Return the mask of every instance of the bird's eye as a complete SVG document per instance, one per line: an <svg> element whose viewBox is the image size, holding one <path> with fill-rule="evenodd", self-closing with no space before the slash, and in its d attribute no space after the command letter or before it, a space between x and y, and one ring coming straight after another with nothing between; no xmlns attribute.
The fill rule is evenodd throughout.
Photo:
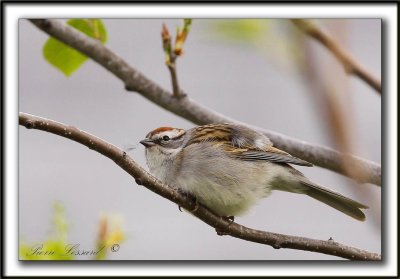
<svg viewBox="0 0 400 279"><path fill-rule="evenodd" d="M169 136L166 136L166 135L162 137L163 141L169 141L170 140Z"/></svg>

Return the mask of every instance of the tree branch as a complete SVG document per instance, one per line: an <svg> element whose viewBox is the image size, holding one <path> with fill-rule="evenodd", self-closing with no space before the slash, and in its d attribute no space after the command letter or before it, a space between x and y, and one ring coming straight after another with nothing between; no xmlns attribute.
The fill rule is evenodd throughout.
<svg viewBox="0 0 400 279"><path fill-rule="evenodd" d="M327 254L353 260L381 260L381 255L338 243L331 240L326 241L262 231L249 228L236 223L231 223L225 219L216 215L201 204L196 204L190 199L167 185L163 184L147 172L141 167L123 151L115 146L97 137L75 127L47 119L25 113L19 112L19 124L29 129L35 129L44 131L64 137L82 144L114 161L120 167L134 178L137 184L142 185L159 195L183 207L207 224L221 232L227 235L249 241L263 244L271 246L276 249L283 248L288 248Z"/></svg>
<svg viewBox="0 0 400 279"><path fill-rule="evenodd" d="M361 183L372 183L381 186L381 166L375 163L355 156L342 154L330 148L312 144L306 142L291 138L282 134L252 126L232 119L225 116L203 106L188 97L178 98L173 97L171 93L161 87L157 84L129 65L120 57L115 54L97 41L70 27L57 20L51 19L31 19L32 23L42 30L55 38L76 49L94 60L123 81L127 90L134 91L156 104L192 122L200 125L210 123L224 123L228 122L246 125L263 133L271 139L275 146L286 151L295 156L310 162L318 166L346 175L346 172L341 163L341 159L345 156L347 160L350 160L351 164L360 169L360 176L354 179Z"/></svg>
<svg viewBox="0 0 400 279"><path fill-rule="evenodd" d="M305 33L315 39L327 48L340 62L343 66L346 72L349 74L355 75L372 87L381 95L381 81L370 73L359 63L345 50L341 47L339 43L326 32L320 29L313 21L305 19L292 19L291 22L297 27Z"/></svg>

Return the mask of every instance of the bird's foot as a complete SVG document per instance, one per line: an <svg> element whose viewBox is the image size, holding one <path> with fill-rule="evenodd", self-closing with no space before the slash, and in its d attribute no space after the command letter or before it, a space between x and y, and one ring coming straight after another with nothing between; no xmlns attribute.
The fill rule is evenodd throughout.
<svg viewBox="0 0 400 279"><path fill-rule="evenodd" d="M189 199L191 204L191 207L193 207L193 209L189 211L191 212L196 212L199 206L199 205L197 201L196 197L191 194L180 189L178 189L178 192L182 195ZM180 205L178 205L178 209L182 212L182 206Z"/></svg>

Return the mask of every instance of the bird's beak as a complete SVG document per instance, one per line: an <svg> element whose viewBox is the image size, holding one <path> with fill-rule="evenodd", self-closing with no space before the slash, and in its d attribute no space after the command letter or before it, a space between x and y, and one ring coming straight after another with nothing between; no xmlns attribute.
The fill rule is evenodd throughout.
<svg viewBox="0 0 400 279"><path fill-rule="evenodd" d="M145 139L139 142L147 148L148 147L154 146L155 144L153 140L149 139Z"/></svg>

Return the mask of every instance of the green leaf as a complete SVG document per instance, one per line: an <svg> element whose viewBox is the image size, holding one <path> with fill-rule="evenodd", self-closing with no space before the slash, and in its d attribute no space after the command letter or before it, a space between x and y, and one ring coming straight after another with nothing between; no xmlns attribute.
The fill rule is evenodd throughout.
<svg viewBox="0 0 400 279"><path fill-rule="evenodd" d="M294 64L302 67L304 63L304 42L302 42L304 36L300 37L301 33L293 25L288 19L239 19L237 20L220 20L210 21L207 36L210 38L227 43L252 47L267 58L269 61L286 70L292 69ZM309 25L303 28L310 28L313 26Z"/></svg>
<svg viewBox="0 0 400 279"><path fill-rule="evenodd" d="M61 71L67 76L69 76L75 71L87 60L87 56L61 42L52 37L48 39L43 48L43 53L46 60L51 64ZM103 23L100 19L71 19L67 21L67 24L80 31L84 33L88 36L95 39L99 40L103 44L105 44L107 40L107 32L105 27Z"/></svg>
<svg viewBox="0 0 400 279"><path fill-rule="evenodd" d="M268 28L269 21L264 19L236 19L234 20L221 20L215 21L214 26L214 32L221 38L230 41L236 41L246 43L253 43L263 37L269 31Z"/></svg>

